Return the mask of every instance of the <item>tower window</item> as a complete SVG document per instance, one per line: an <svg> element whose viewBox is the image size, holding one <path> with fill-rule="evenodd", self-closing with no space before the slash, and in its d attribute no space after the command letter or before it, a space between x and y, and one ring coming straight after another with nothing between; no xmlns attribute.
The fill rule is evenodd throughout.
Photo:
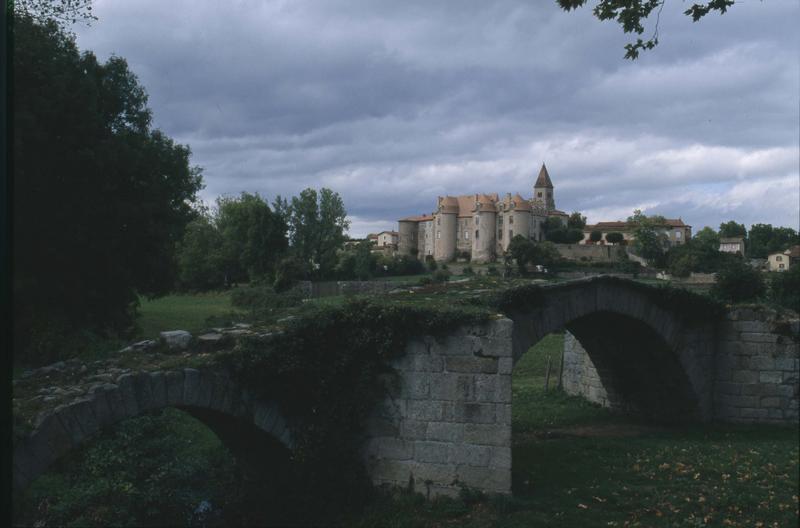
<svg viewBox="0 0 800 528"><path fill-rule="evenodd" d="M475 217L475 222L474 220L475 225L479 225L479 217Z"/></svg>
<svg viewBox="0 0 800 528"><path fill-rule="evenodd" d="M509 230L509 239L513 239L514 233L513 235L513 230Z"/></svg>
<svg viewBox="0 0 800 528"><path fill-rule="evenodd" d="M513 224L514 217L513 216L513 215L509 217L509 222L507 223L512 224Z"/></svg>
<svg viewBox="0 0 800 528"><path fill-rule="evenodd" d="M477 229L475 232L475 239L478 239L479 237L479 232Z"/></svg>
<svg viewBox="0 0 800 528"><path fill-rule="evenodd" d="M538 198L542 198L543 193L541 192L537 192L537 196Z"/></svg>
<svg viewBox="0 0 800 528"><path fill-rule="evenodd" d="M470 231L466 230L464 232L464 239L467 240L469 239L469 232ZM476 232L477 234L477 231Z"/></svg>

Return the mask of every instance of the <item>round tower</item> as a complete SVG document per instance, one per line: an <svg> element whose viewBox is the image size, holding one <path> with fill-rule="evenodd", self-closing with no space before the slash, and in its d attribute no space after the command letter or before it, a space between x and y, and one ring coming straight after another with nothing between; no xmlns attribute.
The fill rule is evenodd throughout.
<svg viewBox="0 0 800 528"><path fill-rule="evenodd" d="M414 253L413 249L417 247L417 234L418 222L405 219L398 222L398 253L401 255L413 255Z"/></svg>
<svg viewBox="0 0 800 528"><path fill-rule="evenodd" d="M479 263L490 262L493 258L495 254L496 234L496 203L484 194L478 197L473 217L473 239L472 261Z"/></svg>
<svg viewBox="0 0 800 528"><path fill-rule="evenodd" d="M448 262L453 260L456 255L457 231L458 201L455 197L446 196L445 198L439 197L439 201L437 211L434 215L434 223L433 227L434 241L434 260Z"/></svg>
<svg viewBox="0 0 800 528"><path fill-rule="evenodd" d="M509 217L514 219L509 225L510 233L513 232L513 235L510 234L509 241L516 235L521 235L526 238L530 238L532 209L530 202L524 199L519 194L515 194L512 199L513 207Z"/></svg>

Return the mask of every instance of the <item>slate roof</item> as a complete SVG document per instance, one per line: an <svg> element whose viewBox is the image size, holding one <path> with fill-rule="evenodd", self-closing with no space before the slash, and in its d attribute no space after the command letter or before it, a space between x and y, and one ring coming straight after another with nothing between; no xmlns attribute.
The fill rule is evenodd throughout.
<svg viewBox="0 0 800 528"><path fill-rule="evenodd" d="M554 187L550 179L548 172L544 163L543 163L536 181L534 187L543 187L552 188Z"/></svg>

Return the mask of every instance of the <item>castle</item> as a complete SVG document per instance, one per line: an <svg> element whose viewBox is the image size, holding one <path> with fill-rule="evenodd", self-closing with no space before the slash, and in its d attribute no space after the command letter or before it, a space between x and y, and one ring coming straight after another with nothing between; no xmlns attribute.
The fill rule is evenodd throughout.
<svg viewBox="0 0 800 528"><path fill-rule="evenodd" d="M438 261L449 261L466 253L476 262L488 262L504 252L515 234L537 241L544 240L544 225L549 217L559 218L563 225L567 224L568 214L555 209L554 188L544 163L533 187L533 196L530 200L508 193L502 201L496 193L438 197L437 208L432 214L408 217L399 220L398 253L408 255L414 255L421 259L431 257Z"/></svg>

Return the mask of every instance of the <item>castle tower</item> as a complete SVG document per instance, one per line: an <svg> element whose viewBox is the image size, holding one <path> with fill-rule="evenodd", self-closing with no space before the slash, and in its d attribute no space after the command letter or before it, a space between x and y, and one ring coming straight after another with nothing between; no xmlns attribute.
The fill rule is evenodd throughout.
<svg viewBox="0 0 800 528"><path fill-rule="evenodd" d="M454 259L456 255L457 227L457 217L459 209L458 202L455 197L448 196L439 198L437 210L434 216L433 234L434 236L434 259L438 261L443 261L448 262Z"/></svg>
<svg viewBox="0 0 800 528"><path fill-rule="evenodd" d="M533 201L535 205L547 211L551 211L555 209L554 192L554 188L549 176L548 172L544 163L543 163L536 181L534 187Z"/></svg>
<svg viewBox="0 0 800 528"><path fill-rule="evenodd" d="M481 263L484 262L490 262L495 254L496 232L496 197L489 196L485 195L476 195L476 202L473 214L473 220L474 224L472 228L474 232L472 239L472 261Z"/></svg>

